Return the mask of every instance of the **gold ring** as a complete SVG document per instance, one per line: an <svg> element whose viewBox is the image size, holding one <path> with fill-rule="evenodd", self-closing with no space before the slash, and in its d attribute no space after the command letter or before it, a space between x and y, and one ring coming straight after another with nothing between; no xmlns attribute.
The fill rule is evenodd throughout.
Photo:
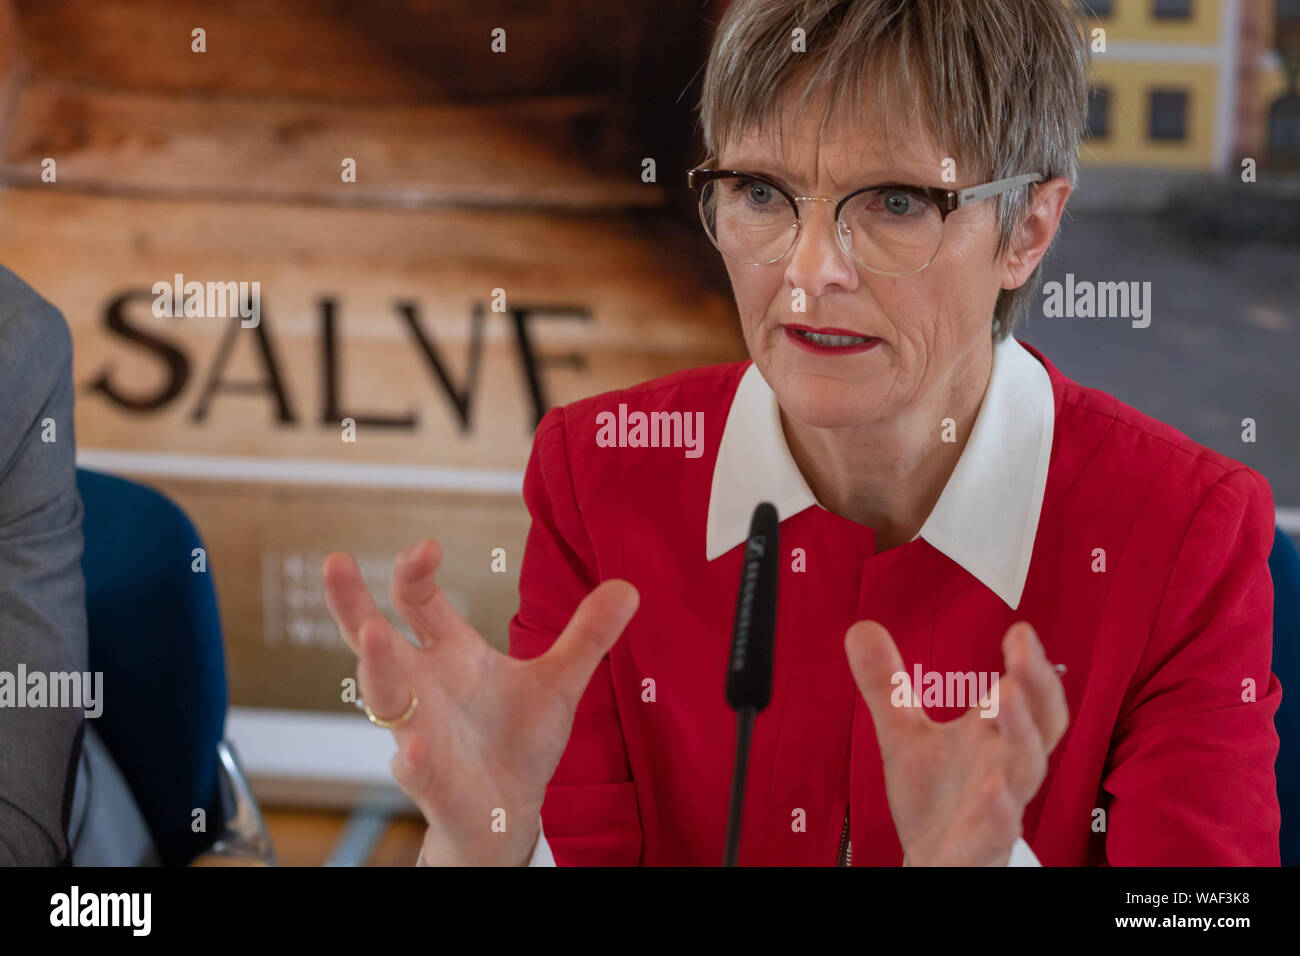
<svg viewBox="0 0 1300 956"><path fill-rule="evenodd" d="M383 719L374 714L363 700L363 708L369 721L373 724L382 728L392 728L402 725L410 719L414 712L418 703L417 696L412 691L410 702L406 710L400 717L390 720Z"/></svg>

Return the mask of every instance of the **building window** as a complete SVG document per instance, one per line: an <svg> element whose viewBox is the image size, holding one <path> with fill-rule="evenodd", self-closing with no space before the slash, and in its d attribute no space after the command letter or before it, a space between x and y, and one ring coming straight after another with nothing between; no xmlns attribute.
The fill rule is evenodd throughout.
<svg viewBox="0 0 1300 956"><path fill-rule="evenodd" d="M1187 118L1188 92L1176 90L1153 90L1150 95L1149 106L1149 137L1153 140L1169 140L1180 141L1187 139Z"/></svg>
<svg viewBox="0 0 1300 956"><path fill-rule="evenodd" d="M1107 136L1109 130L1110 90L1104 87L1093 87L1089 91L1085 136L1089 138L1103 138Z"/></svg>
<svg viewBox="0 0 1300 956"><path fill-rule="evenodd" d="M1191 0L1154 0L1153 7L1153 16L1158 19L1189 19L1191 15Z"/></svg>
<svg viewBox="0 0 1300 956"><path fill-rule="evenodd" d="M1287 169L1300 169L1300 94L1293 93L1279 98L1271 107L1269 117L1269 145L1271 166Z"/></svg>
<svg viewBox="0 0 1300 956"><path fill-rule="evenodd" d="M1112 16L1113 12L1113 4L1112 0L1078 0L1078 6L1083 14L1100 18L1108 18Z"/></svg>

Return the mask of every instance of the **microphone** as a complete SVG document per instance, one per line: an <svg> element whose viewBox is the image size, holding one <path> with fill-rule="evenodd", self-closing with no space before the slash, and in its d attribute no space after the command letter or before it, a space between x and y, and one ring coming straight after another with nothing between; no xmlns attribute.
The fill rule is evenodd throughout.
<svg viewBox="0 0 1300 956"><path fill-rule="evenodd" d="M776 509L771 503L763 502L754 511L742 566L725 694L728 705L738 713L737 744L725 845L723 866L736 866L743 808L747 761L755 716L769 704L771 695L777 595L779 548L779 519Z"/></svg>

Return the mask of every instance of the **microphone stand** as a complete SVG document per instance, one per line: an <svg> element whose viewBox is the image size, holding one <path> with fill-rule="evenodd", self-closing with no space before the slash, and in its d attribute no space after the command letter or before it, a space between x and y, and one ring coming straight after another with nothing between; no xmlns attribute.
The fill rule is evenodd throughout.
<svg viewBox="0 0 1300 956"><path fill-rule="evenodd" d="M728 823L724 853L723 867L733 867L737 864L747 765L753 726L758 709L751 707L743 707L737 713L738 725L737 744L729 809Z"/></svg>

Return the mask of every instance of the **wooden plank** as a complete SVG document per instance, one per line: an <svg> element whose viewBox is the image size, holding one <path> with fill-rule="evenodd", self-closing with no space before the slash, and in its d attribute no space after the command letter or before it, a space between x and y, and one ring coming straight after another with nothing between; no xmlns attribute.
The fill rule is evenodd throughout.
<svg viewBox="0 0 1300 956"><path fill-rule="evenodd" d="M729 294L710 278L717 256L697 232L653 216L589 217L481 211L408 212L238 203L147 201L68 194L52 184L38 188L0 190L0 260L64 310L76 341L79 443L99 448L507 469L523 467L538 410L525 373L534 371L548 404L558 404L689 366L744 357ZM236 319L154 317L151 288L179 273L191 280L260 282L262 316L258 329L239 328ZM342 443L338 410L358 420L358 442ZM476 327L482 352L476 380L468 375ZM421 339L437 352L449 382L441 382ZM525 310L525 317L490 311L497 288L507 310ZM379 415L412 420L408 426L364 424ZM131 333L165 344L177 353L170 365L158 345L128 338ZM467 429L451 392L466 395ZM257 391L236 391L231 380L260 383ZM331 353L335 409L329 403Z"/></svg>
<svg viewBox="0 0 1300 956"><path fill-rule="evenodd" d="M508 0L485 0L450 4L441 0L244 0L113 0L16 0L27 53L36 75L100 86L173 93L224 93L237 95L324 98L337 101L429 101L471 97L603 92L619 86L637 69L633 56L647 3L614 5L591 0L522 4ZM206 30L206 53L192 52L191 31L198 26ZM491 52L492 29L506 29L506 53Z"/></svg>
<svg viewBox="0 0 1300 956"><path fill-rule="evenodd" d="M367 866L413 866L418 858L423 842L427 826L422 818L398 817L390 824L367 862Z"/></svg>
<svg viewBox="0 0 1300 956"><path fill-rule="evenodd" d="M326 863L348 820L348 813L301 809L269 809L261 807L276 853L278 866L320 866ZM426 827L421 818L408 816L397 816L389 823L366 864L370 866L412 866L418 858ZM194 860L193 866L232 866L251 865L247 862L206 854Z"/></svg>
<svg viewBox="0 0 1300 956"><path fill-rule="evenodd" d="M345 204L389 204L413 209L447 204L555 207L591 212L660 205L664 187L643 182L627 112L606 98L588 96L499 101L490 105L384 106L258 102L228 98L196 98L97 89L35 80L21 89L0 163L0 181L40 184L43 159L55 159L60 188L192 198L233 198ZM343 159L355 161L355 182L342 181ZM674 174L668 181L682 189L682 179Z"/></svg>
<svg viewBox="0 0 1300 956"><path fill-rule="evenodd" d="M0 0L0 140L9 124L21 83L24 67L16 14L12 0Z"/></svg>

